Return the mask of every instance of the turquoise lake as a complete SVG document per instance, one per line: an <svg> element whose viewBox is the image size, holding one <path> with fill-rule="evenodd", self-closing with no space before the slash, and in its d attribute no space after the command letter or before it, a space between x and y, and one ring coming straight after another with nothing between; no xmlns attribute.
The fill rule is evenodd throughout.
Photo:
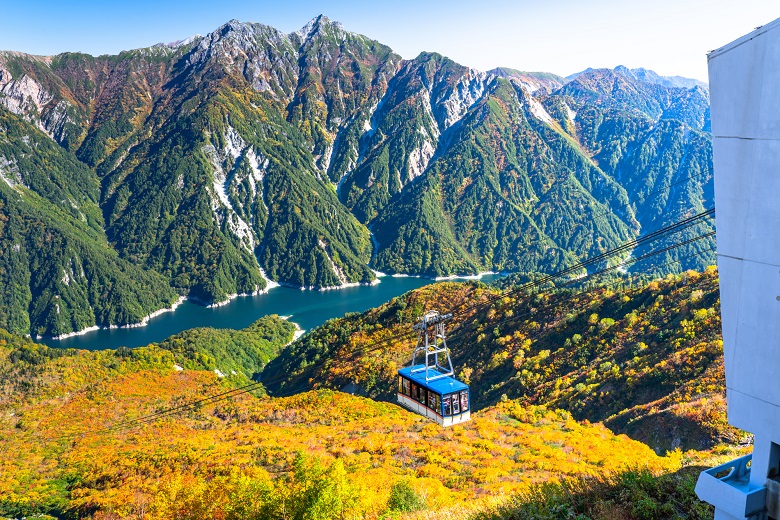
<svg viewBox="0 0 780 520"><path fill-rule="evenodd" d="M121 346L136 347L163 340L169 336L194 327L205 327L243 329L264 315L273 314L287 316L307 332L329 319L342 316L348 312L361 312L381 304L396 296L434 282L434 280L422 278L385 276L380 278L379 284L324 291L302 290L285 287L275 287L265 294L250 296L239 296L223 306L210 308L188 301L183 302L175 311L164 313L151 319L145 327L102 329L60 340L46 339L38 340L52 347L96 350L117 348ZM501 275L484 275L481 280L486 283L496 279ZM442 302L441 311L446 312L446 302Z"/></svg>

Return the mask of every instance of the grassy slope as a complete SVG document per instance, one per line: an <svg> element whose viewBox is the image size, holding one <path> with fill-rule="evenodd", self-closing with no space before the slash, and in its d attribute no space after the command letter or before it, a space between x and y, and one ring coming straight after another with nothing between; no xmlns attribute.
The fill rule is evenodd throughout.
<svg viewBox="0 0 780 520"><path fill-rule="evenodd" d="M614 475L574 479L561 483L550 483L537 486L528 491L517 495L497 506L485 508L472 516L472 520L554 520L565 519L588 520L654 520L670 518L697 520L709 520L713 515L713 508L697 499L694 493L696 479L703 466L690 466L673 473L659 476L642 469L634 469Z"/></svg>

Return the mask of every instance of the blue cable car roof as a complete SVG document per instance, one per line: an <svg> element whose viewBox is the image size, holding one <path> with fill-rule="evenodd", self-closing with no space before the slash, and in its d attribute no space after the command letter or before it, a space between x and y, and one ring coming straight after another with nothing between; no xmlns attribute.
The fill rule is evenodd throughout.
<svg viewBox="0 0 780 520"><path fill-rule="evenodd" d="M453 392L464 390L468 390L468 386L454 378L449 376L426 382L425 377L424 363L404 368L398 370L398 374L407 378L418 384L443 395ZM435 369L429 367L428 372L429 377L433 377L442 374ZM420 372L411 373L412 368L423 368Z"/></svg>

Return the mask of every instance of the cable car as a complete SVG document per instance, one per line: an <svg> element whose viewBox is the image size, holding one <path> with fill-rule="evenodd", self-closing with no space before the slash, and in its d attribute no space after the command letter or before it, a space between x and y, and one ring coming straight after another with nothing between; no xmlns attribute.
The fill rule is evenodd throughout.
<svg viewBox="0 0 780 520"><path fill-rule="evenodd" d="M410 410L430 419L444 426L449 426L470 420L470 401L469 386L455 378L444 329L444 323L452 318L452 314L441 314L436 311L430 311L423 316L413 328L419 331L417 344L413 353L411 365L398 370L398 386L397 397L398 403ZM421 363L417 363L418 354L421 356Z"/></svg>

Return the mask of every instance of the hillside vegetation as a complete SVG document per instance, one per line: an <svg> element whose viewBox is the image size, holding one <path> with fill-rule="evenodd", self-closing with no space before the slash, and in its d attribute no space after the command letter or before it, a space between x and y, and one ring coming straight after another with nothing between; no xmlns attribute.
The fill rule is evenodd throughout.
<svg viewBox="0 0 780 520"><path fill-rule="evenodd" d="M441 283L415 290L372 310L329 321L292 345L264 369L263 377L271 394L285 395L313 388L353 388L373 398L394 400L396 369L409 363L416 336L410 333L412 324L427 310L453 311L455 316L449 327L449 343L458 377L470 385L474 408L490 407L506 399L568 410L576 419L603 422L616 432L626 433L662 452L676 447L704 449L722 442L737 442L742 434L726 424L722 347L717 272L710 268L703 272L688 272L647 283L615 282L611 287L588 290L571 289L536 294L506 293L479 283Z"/></svg>
<svg viewBox="0 0 780 520"><path fill-rule="evenodd" d="M18 334L33 334L55 336L96 325L105 326L137 323L155 310L172 305L179 297L162 275L144 269L121 257L108 245L101 211L98 205L99 185L92 172L43 133L0 107L0 327Z"/></svg>
<svg viewBox="0 0 780 520"><path fill-rule="evenodd" d="M232 385L230 378L220 379L213 371L173 367L187 357L184 349L166 350L155 346L99 352L53 350L4 333L0 342L0 454L0 514L16 518L44 513L60 518L116 519L121 518L376 518L385 513L437 510L467 503L473 505L502 493L526 490L532 485L569 476L609 474L638 464L652 472L676 471L682 462L681 453L660 458L644 444L613 434L603 426L576 422L569 413L509 400L476 413L471 422L446 430L394 405L328 390L309 391L287 398L268 398L252 393L235 393L232 397L203 402L204 397L225 393ZM178 406L177 414L148 416ZM182 406L199 399L198 406Z"/></svg>
<svg viewBox="0 0 780 520"><path fill-rule="evenodd" d="M712 506L698 500L694 492L695 483L702 466L690 466L671 474L657 475L645 469L633 469L615 475L570 479L562 483L548 483L537 486L493 507L487 507L471 516L470 520L558 520L565 519L588 520L646 520L669 519L710 520L714 513Z"/></svg>
<svg viewBox="0 0 780 520"><path fill-rule="evenodd" d="M292 341L296 326L292 323L282 319L275 315L261 317L247 328L239 330L204 327L186 330L178 334L171 336L158 344L150 345L172 352L176 360L183 368L197 370L215 370L233 379L237 382L242 380L247 383L258 375L268 362L276 357L284 346Z"/></svg>

